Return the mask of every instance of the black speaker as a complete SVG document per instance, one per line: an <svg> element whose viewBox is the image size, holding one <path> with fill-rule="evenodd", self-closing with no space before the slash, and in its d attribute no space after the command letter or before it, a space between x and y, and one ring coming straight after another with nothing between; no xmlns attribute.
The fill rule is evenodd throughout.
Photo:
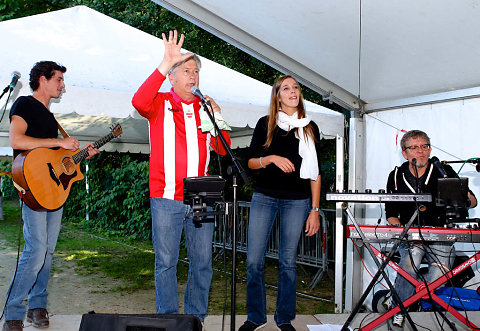
<svg viewBox="0 0 480 331"><path fill-rule="evenodd" d="M191 331L202 331L202 325L200 319L191 315L169 314L103 314L89 313L84 315L83 313L79 331L176 331L180 330Z"/></svg>

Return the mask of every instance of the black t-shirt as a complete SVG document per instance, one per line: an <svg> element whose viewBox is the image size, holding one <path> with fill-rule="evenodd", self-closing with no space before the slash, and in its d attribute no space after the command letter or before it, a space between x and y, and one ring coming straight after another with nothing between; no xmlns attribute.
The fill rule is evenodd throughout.
<svg viewBox="0 0 480 331"><path fill-rule="evenodd" d="M58 138L58 129L57 122L53 114L39 101L32 96L21 96L14 103L10 111L10 121L13 115L15 115L23 118L27 124L27 128L25 135L36 138ZM25 150L20 150L14 149L14 158Z"/></svg>
<svg viewBox="0 0 480 331"><path fill-rule="evenodd" d="M263 168L251 171L255 179L255 191L275 198L295 200L304 199L311 197L311 188L310 179L304 179L300 178L300 169L302 161L302 157L298 154L299 140L295 135L296 130L284 131L277 126L274 132L273 139L268 149L263 146L267 138L268 116L264 116L258 121L253 134L248 154L248 158L255 158L264 157L270 155L277 155L288 158L294 165L295 171L291 173L285 173L273 163ZM319 128L312 120L311 122L316 139L320 142ZM316 144L317 160L320 154L319 144Z"/></svg>

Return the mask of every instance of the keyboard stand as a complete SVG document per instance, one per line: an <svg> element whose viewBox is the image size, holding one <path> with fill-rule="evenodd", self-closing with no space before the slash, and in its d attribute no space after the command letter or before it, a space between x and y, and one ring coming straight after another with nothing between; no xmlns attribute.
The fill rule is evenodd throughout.
<svg viewBox="0 0 480 331"><path fill-rule="evenodd" d="M356 229L365 247L372 257L378 268L377 272L367 287L353 310L347 319L341 330L344 331L349 331L349 326L360 309L370 292L377 282L378 278L382 275L396 301L400 305L395 308L397 312L402 311L413 330L418 331L403 303L400 299L395 289L384 270L390 261L402 239L405 238L409 229L418 215L418 208L414 213L397 240L394 244L388 256L384 259L383 263L380 263L372 249L372 246L367 244L368 242L358 224L346 203L344 203L342 207L346 212ZM364 331L364 328L360 329Z"/></svg>
<svg viewBox="0 0 480 331"><path fill-rule="evenodd" d="M430 297L443 308L472 330L478 330L479 328L438 296L434 294L434 290L441 286L455 275L462 272L475 263L480 259L480 252L477 253L461 264L441 276L431 283L427 283L426 286L424 281L419 281L413 277L407 272L401 268L395 263L391 261L388 261L388 265L395 270L410 282L416 289L416 293L410 297L403 301L403 306L407 307L421 299L429 299ZM400 307L396 306L360 329L360 330L365 331L371 330L383 323L396 314L400 312ZM374 246L370 242L368 245L380 260L381 259L385 262L388 257L383 254ZM444 319L449 323L451 322L443 315Z"/></svg>

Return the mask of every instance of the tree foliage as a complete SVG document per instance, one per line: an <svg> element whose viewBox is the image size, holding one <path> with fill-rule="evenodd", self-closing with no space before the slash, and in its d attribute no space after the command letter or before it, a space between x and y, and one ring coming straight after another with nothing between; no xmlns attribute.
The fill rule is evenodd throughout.
<svg viewBox="0 0 480 331"><path fill-rule="evenodd" d="M102 152L99 156L88 160L89 171L85 172L85 165L83 171L88 175L88 193L85 187L85 180L74 184L70 196L65 205L64 217L71 221L78 221L83 227L101 232L107 235L122 235L134 239L149 239L151 235L151 221L149 205L148 170L148 163L141 155L136 157L126 154ZM85 219L85 215L88 211L89 219Z"/></svg>

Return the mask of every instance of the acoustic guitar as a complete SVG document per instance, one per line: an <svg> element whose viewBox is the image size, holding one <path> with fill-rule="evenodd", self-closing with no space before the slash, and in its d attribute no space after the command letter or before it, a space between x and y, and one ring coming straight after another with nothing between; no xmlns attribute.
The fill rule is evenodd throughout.
<svg viewBox="0 0 480 331"><path fill-rule="evenodd" d="M88 157L88 149L72 151L61 148L36 148L31 150L23 152L14 159L12 167L12 175L15 187L19 190L22 199L31 209L39 211L59 209L64 204L69 195L72 184L76 181L83 179L84 177L80 170L80 162ZM98 149L111 140L119 136L122 132L122 127L118 124L112 128L110 133L92 144Z"/></svg>

